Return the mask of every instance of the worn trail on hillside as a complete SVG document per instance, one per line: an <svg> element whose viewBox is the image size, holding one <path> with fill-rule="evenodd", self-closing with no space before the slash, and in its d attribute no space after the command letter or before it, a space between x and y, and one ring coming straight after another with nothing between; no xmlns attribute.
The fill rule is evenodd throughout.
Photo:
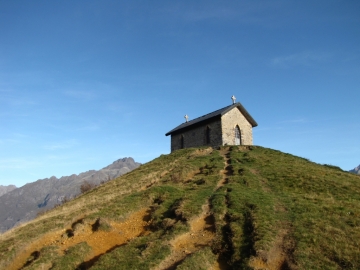
<svg viewBox="0 0 360 270"><path fill-rule="evenodd" d="M185 259L206 246L210 246L215 237L215 227L214 218L211 212L211 206L208 200L202 207L202 213L189 221L190 231L184 234L178 236L169 243L171 247L171 254L160 263L154 270L167 270L176 269ZM221 177L220 181L216 184L215 190L218 190L219 188L227 183L228 165L229 155L228 157L229 150L227 149L224 153L224 169L220 171ZM220 262L216 262L212 269L224 269L224 263ZM195 154L201 154L213 151L210 148Z"/></svg>
<svg viewBox="0 0 360 270"><path fill-rule="evenodd" d="M209 203L208 202L202 206L202 213L198 216L189 221L190 231L184 234L178 236L169 243L172 251L170 255L157 266L154 270L167 270L174 269L188 256L194 253L204 247L210 245L215 235L215 231L214 222L212 217L210 211Z"/></svg>
<svg viewBox="0 0 360 270"><path fill-rule="evenodd" d="M249 238L247 242L249 244L248 248L250 249L249 254L251 254L249 260L249 266L255 269L266 269L270 270L291 269L297 269L293 261L292 256L294 245L294 241L289 236L289 225L285 222L278 223L278 233L272 244L270 245L270 249L266 251L258 251L254 249L254 240ZM231 257L233 247L230 239L232 234L230 223L230 216L226 213L223 218L225 223L224 230L226 234L224 239L227 240L228 249L227 254L222 254L222 260L219 256L219 261L223 261L223 263ZM225 162L225 167L222 171L224 177L220 183L219 188L229 183L228 177L234 174L231 164L230 153L230 149L225 149L220 153L223 155ZM262 190L265 192L271 192L270 188L267 184L267 180L260 177L257 171L249 169L250 172L257 175L260 180ZM247 227L249 230L244 237L248 237L254 233L255 227L251 219L247 221ZM226 206L229 207L228 199L228 195L231 189L225 189ZM287 211L278 202L277 211ZM221 269L225 269L229 266L225 263ZM246 145L243 149L247 149Z"/></svg>
<svg viewBox="0 0 360 270"><path fill-rule="evenodd" d="M220 154L223 156L224 160L224 169L220 171L221 177L220 181L217 183L216 190L228 183L228 176L232 174L232 173L229 166L230 166L230 152L228 148L224 148L226 149L220 150Z"/></svg>
<svg viewBox="0 0 360 270"><path fill-rule="evenodd" d="M218 254L218 258L214 266L214 270L220 270L231 269L227 262L229 258L229 254L227 254L231 252L231 243L229 240L229 235L226 234L229 230L229 223L227 213L225 210L221 218L225 224L222 229L223 233L222 238L223 236L224 243L227 247L224 253ZM224 157L224 169L220 171L221 176L222 176L216 187L216 191L225 186L229 183L229 176L233 175L233 170L231 169L230 148L227 147L220 150L220 154ZM225 188L225 198L226 200L225 203L227 207L227 194L229 190Z"/></svg>
<svg viewBox="0 0 360 270"><path fill-rule="evenodd" d="M109 231L93 231L94 224L83 224L80 220L72 224L71 229L64 230L47 234L28 246L25 251L18 255L12 264L7 268L10 270L14 270L21 269L26 263L31 254L37 251L38 253L44 246L58 246L61 253L63 253L70 247L82 242L87 242L92 249L92 252L85 259L84 265L86 269L92 265L102 255L116 247L126 243L136 237L150 233L148 227L151 222L149 209L144 208L130 215L128 219L120 223L110 222L111 228Z"/></svg>

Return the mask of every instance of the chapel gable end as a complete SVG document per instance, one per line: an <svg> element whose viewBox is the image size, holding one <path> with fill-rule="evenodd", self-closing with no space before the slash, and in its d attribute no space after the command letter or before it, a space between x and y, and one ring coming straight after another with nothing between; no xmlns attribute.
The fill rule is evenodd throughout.
<svg viewBox="0 0 360 270"><path fill-rule="evenodd" d="M239 102L235 102L235 97L232 95L233 104L207 114L189 121L187 115L185 115L185 122L165 134L166 136L171 135L171 151L173 151L184 148L207 146L216 147L226 145L253 145L252 128L257 126L256 122L246 110Z"/></svg>

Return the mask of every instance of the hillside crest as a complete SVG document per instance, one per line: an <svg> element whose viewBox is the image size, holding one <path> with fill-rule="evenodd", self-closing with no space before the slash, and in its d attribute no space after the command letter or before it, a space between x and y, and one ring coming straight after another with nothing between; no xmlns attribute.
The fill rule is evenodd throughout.
<svg viewBox="0 0 360 270"><path fill-rule="evenodd" d="M104 184L18 228L12 230L0 236L0 267L11 269L61 269L66 265L71 269L276 269L360 269L360 229L360 177L333 166L315 164L305 159L274 150L256 146L231 146L218 149L204 148L180 150L168 155L163 155L129 173Z"/></svg>
<svg viewBox="0 0 360 270"><path fill-rule="evenodd" d="M45 211L54 207L55 205L60 204L64 201L75 197L80 194L80 187L85 181L93 185L99 185L101 182L110 180L120 176L140 166L140 163L135 162L133 158L127 157L115 161L111 164L99 170L90 170L77 175L73 174L69 176L64 176L60 178L53 176L49 178L41 179L10 191L0 197L0 232L4 232L12 227L35 218L40 211Z"/></svg>

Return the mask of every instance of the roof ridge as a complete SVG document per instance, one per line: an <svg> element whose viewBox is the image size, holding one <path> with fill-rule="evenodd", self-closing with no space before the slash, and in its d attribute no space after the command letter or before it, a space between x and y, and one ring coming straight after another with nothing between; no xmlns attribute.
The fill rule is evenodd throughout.
<svg viewBox="0 0 360 270"><path fill-rule="evenodd" d="M228 107L235 105L233 104L222 108L206 114L195 118L187 122L187 123L191 123L190 122L198 119L209 115L214 113L218 111L221 111Z"/></svg>
<svg viewBox="0 0 360 270"><path fill-rule="evenodd" d="M236 102L236 103L226 106L222 108L209 113L193 119L189 121L182 123L164 135L166 135L167 136L175 132L177 132L185 128L195 125L204 121L207 121L213 118L218 117L226 113L230 110L235 107L239 108L240 111L253 127L257 126L256 122L241 104L240 102Z"/></svg>

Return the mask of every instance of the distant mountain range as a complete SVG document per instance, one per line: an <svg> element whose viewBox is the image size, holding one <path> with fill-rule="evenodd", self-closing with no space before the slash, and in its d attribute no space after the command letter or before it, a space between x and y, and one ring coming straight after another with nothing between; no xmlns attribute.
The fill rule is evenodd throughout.
<svg viewBox="0 0 360 270"><path fill-rule="evenodd" d="M0 185L0 196L4 195L4 194L13 190L17 188L16 187L15 185L11 185L7 186Z"/></svg>
<svg viewBox="0 0 360 270"><path fill-rule="evenodd" d="M358 174L360 175L360 165L358 166L352 170L350 170L351 173Z"/></svg>
<svg viewBox="0 0 360 270"><path fill-rule="evenodd" d="M7 186L0 186L0 234L23 222L31 220L41 211L50 209L64 201L65 198L70 199L75 197L81 193L80 187L85 181L90 184L97 185L104 181L111 180L128 172L140 166L140 163L136 162L132 157L119 159L110 165L100 170L92 170L78 174L74 174L70 176L65 176L58 179L54 176L36 181L17 188L13 185Z"/></svg>

